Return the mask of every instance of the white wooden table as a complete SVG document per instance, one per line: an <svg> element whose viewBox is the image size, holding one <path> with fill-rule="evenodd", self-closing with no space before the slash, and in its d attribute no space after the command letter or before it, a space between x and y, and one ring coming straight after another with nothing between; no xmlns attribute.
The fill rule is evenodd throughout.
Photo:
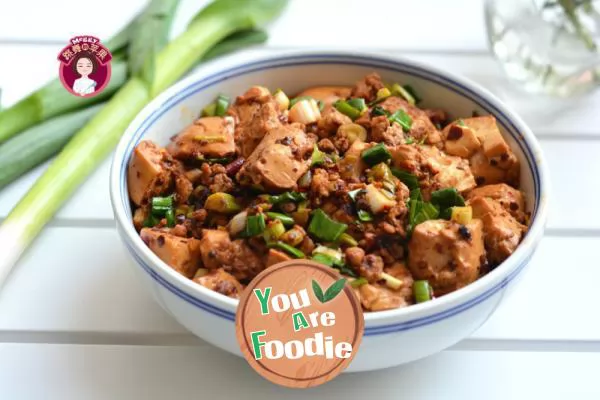
<svg viewBox="0 0 600 400"><path fill-rule="evenodd" d="M416 363L377 372L342 376L324 386L306 391L284 390L262 379L242 360L214 348L191 335L156 305L130 273L129 260L116 234L108 194L109 158L102 164L48 226L21 260L0 295L0 399L134 399L259 397L268 399L341 398L376 398L537 399L600 399L600 386L596 381L600 365L600 322L598 317L600 270L598 255L600 248L600 92L583 101L553 104L529 98L511 90L487 49L481 0L426 0L407 2L376 0L292 0L284 15L269 28L271 38L265 47L250 51L269 53L284 48L360 48L401 55L436 65L470 78L495 92L520 112L538 136L549 162L553 187L551 212L547 232L520 286L479 331L450 350ZM57 74L56 52L75 34L93 34L106 39L143 6L144 1L98 1L92 11L77 0L48 1L23 0L0 2L0 82L5 107ZM43 165L0 193L0 221L42 171ZM183 1L177 16L173 34L181 32L192 14L206 1ZM361 34L344 35L344 31L361 29ZM457 15L460 23L448 22Z"/></svg>

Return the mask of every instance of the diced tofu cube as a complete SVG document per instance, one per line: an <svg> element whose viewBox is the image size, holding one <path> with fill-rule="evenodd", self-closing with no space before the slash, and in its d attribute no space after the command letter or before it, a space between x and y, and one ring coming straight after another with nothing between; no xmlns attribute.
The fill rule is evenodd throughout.
<svg viewBox="0 0 600 400"><path fill-rule="evenodd" d="M194 279L194 282L206 287L209 289L229 297L235 298L239 298L243 291L243 287L238 280L221 268L212 271L205 275Z"/></svg>
<svg viewBox="0 0 600 400"><path fill-rule="evenodd" d="M481 219L484 227L485 243L489 261L495 264L499 264L514 252L518 245L526 229L526 227L518 222L510 213L505 210L499 202L490 198L482 197L473 197L468 202L473 210L474 217Z"/></svg>
<svg viewBox="0 0 600 400"><path fill-rule="evenodd" d="M205 117L197 120L182 132L173 138L167 149L174 157L183 160L187 159L210 158L220 158L229 156L235 153L234 129L234 121L232 117Z"/></svg>
<svg viewBox="0 0 600 400"><path fill-rule="evenodd" d="M481 264L485 257L482 220L472 219L468 225L462 225L448 220L428 220L416 226L414 230L408 245L409 251L408 266L415 279L428 280L437 295L445 294L463 287L476 280L479 276Z"/></svg>
<svg viewBox="0 0 600 400"><path fill-rule="evenodd" d="M136 147L134 151L128 167L128 190L130 198L135 204L139 206L148 201L150 197L157 195L168 189L172 180L171 172L163 162L164 156L160 148L150 141L142 141Z"/></svg>
<svg viewBox="0 0 600 400"><path fill-rule="evenodd" d="M485 155L482 150L480 150L470 157L470 167L476 181L480 185L495 184L507 181L507 171L504 170L497 166L492 165Z"/></svg>
<svg viewBox="0 0 600 400"><path fill-rule="evenodd" d="M140 233L142 239L157 256L177 272L189 278L193 277L196 271L201 266L200 257L200 241L196 239L179 237L163 230L152 228L143 228Z"/></svg>
<svg viewBox="0 0 600 400"><path fill-rule="evenodd" d="M461 125L455 122L446 126L442 132L445 146L445 150L448 154L465 158L469 157L481 147L481 143L472 129L465 125Z"/></svg>
<svg viewBox="0 0 600 400"><path fill-rule="evenodd" d="M447 188L455 188L460 192L471 190L476 186L476 182L467 161L459 157L451 156L446 156L439 160L441 166L438 173L433 176L433 189L437 190Z"/></svg>
<svg viewBox="0 0 600 400"><path fill-rule="evenodd" d="M476 197L490 198L497 201L508 212L519 221L523 221L525 210L525 204L522 192L504 183L492 184L478 187L469 192L466 199L473 199Z"/></svg>
<svg viewBox="0 0 600 400"><path fill-rule="evenodd" d="M202 235L200 242L200 250L204 266L209 269L214 269L223 268L235 278L241 281L251 279L264 269L264 263L262 259L254 253L244 240L231 240L227 231L219 230L204 229Z"/></svg>
<svg viewBox="0 0 600 400"><path fill-rule="evenodd" d="M205 229L200 242L200 249L204 266L209 269L217 269L223 266L224 263L227 263L229 250L231 243L230 237L228 232L223 230L211 230Z"/></svg>
<svg viewBox="0 0 600 400"><path fill-rule="evenodd" d="M512 152L510 148L502 136L498 128L496 120L494 116L489 115L464 119L463 120L464 124L468 127L473 130L483 145L484 154L489 158L498 157L504 154L508 154Z"/></svg>
<svg viewBox="0 0 600 400"><path fill-rule="evenodd" d="M293 124L280 127L269 131L244 164L237 175L238 181L245 185L262 185L265 189L269 189L281 191L295 189L298 179L308 170L315 139L311 138L298 126Z"/></svg>

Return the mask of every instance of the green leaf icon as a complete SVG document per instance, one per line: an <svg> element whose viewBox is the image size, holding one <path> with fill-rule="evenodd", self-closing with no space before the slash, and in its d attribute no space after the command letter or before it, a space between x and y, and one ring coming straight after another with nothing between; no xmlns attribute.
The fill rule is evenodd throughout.
<svg viewBox="0 0 600 400"><path fill-rule="evenodd" d="M323 292L321 288L318 283L313 278L312 282L312 286L313 292L317 298L321 303L325 303L324 298Z"/></svg>
<svg viewBox="0 0 600 400"><path fill-rule="evenodd" d="M344 287L346 282L346 278L342 278L331 285L326 291L324 295L324 299L323 303L327 302L333 299L342 291Z"/></svg>
<svg viewBox="0 0 600 400"><path fill-rule="evenodd" d="M325 303L329 301L334 299L343 289L346 283L346 279L343 278L333 283L333 284L328 288L324 294L323 293L322 289L317 282L313 278L312 283L312 288L314 293L317 298L321 303Z"/></svg>

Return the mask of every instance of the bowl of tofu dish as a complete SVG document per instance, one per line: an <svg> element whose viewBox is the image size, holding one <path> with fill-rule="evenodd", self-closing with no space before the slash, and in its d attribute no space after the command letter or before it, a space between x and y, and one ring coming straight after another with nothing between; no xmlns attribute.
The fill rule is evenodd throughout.
<svg viewBox="0 0 600 400"><path fill-rule="evenodd" d="M471 334L485 322L518 281L543 235L547 211L548 171L539 144L523 120L488 91L437 66L425 65L401 58L363 53L331 51L299 51L263 56L248 53L227 57L203 67L150 102L126 130L114 155L110 179L111 199L119 233L133 260L133 270L161 306L192 333L214 345L241 357L234 326L237 304L247 285L264 269L294 258L308 258L336 270L349 283L361 304L366 325L362 344L348 371L374 370L410 362L446 349Z"/></svg>

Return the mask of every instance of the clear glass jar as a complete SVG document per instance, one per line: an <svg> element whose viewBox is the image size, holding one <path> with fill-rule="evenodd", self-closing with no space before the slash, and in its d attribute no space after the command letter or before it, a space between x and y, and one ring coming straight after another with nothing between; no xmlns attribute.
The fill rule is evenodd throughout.
<svg viewBox="0 0 600 400"><path fill-rule="evenodd" d="M508 77L529 92L561 97L571 97L587 93L600 85L600 0L485 0L485 15L488 39L491 50L502 65Z"/></svg>

